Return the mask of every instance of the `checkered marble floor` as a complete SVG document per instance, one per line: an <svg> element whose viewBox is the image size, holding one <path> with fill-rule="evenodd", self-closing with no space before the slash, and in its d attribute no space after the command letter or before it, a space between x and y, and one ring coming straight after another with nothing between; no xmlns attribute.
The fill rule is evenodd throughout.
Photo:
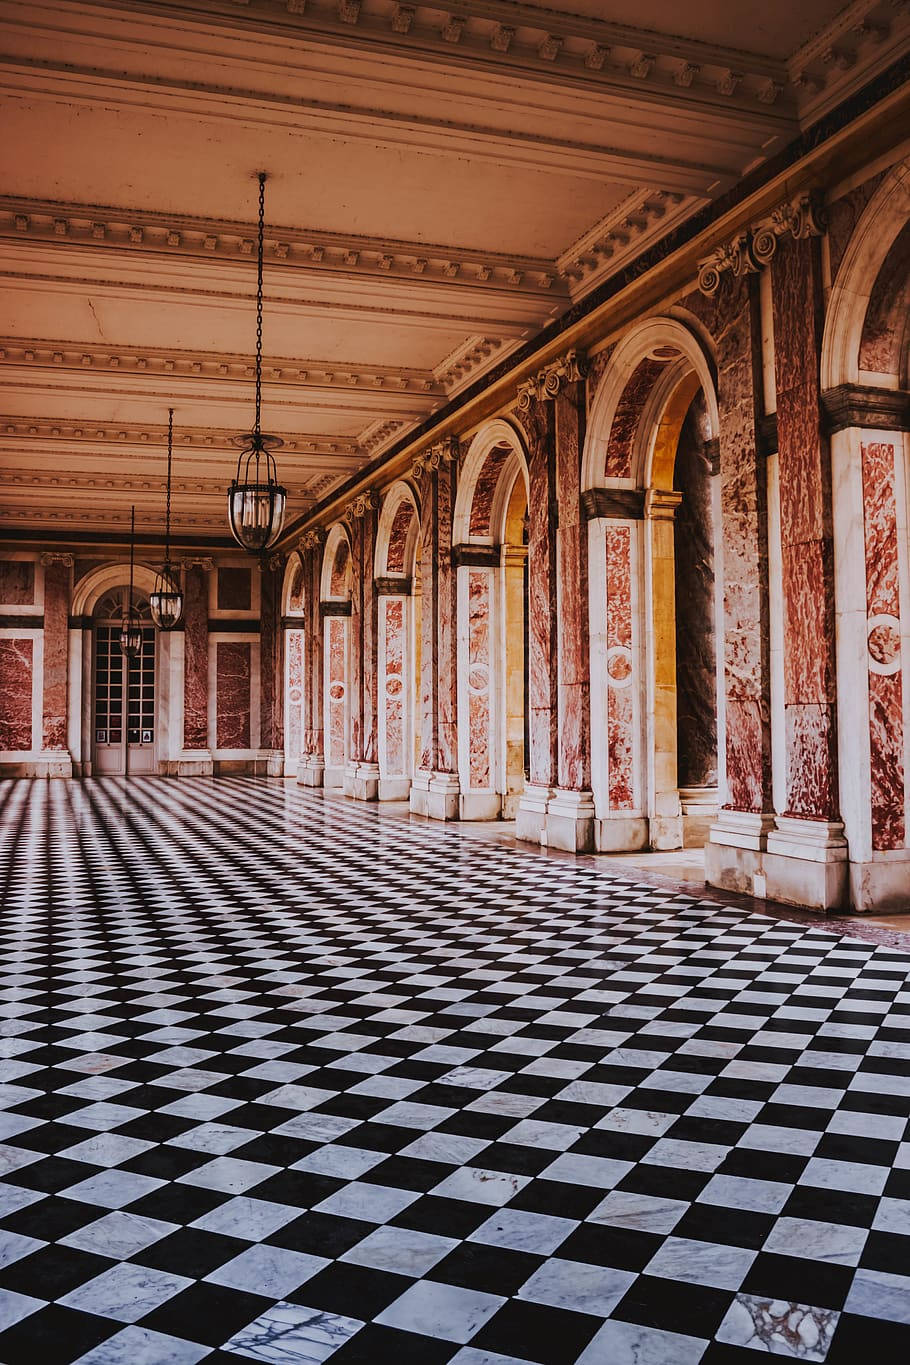
<svg viewBox="0 0 910 1365"><path fill-rule="evenodd" d="M910 1359L910 954L800 923L780 922L621 877L609 870L478 843L444 827L407 826L275 781L142 779L0 784L4 975L0 998L0 1362L189 1365L196 1361L416 1365L692 1365L755 1360L755 1350L803 1360L879 1364Z"/></svg>

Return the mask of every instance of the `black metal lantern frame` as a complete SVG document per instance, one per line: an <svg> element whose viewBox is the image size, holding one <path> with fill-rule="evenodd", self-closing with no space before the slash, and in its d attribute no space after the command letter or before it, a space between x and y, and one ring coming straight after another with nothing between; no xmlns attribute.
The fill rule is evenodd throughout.
<svg viewBox="0 0 910 1365"><path fill-rule="evenodd" d="M255 416L253 432L235 439L241 448L235 477L228 490L228 518L231 532L242 548L252 554L261 555L275 542L282 528L287 502L287 491L279 483L273 451L284 443L277 437L262 433L260 424L261 406L264 227L264 191L266 176L263 171L258 175L259 199L257 277L257 317L255 375Z"/></svg>
<svg viewBox="0 0 910 1365"><path fill-rule="evenodd" d="M168 452L166 510L165 557L149 599L150 610L154 623L161 631L172 631L180 622L183 612L183 596L170 561L170 519L173 441L173 409L169 409L168 434Z"/></svg>
<svg viewBox="0 0 910 1365"><path fill-rule="evenodd" d="M135 506L131 506L130 563L129 594L126 610L122 620L119 641L120 650L131 659L137 657L142 650L142 631L134 603L134 554L135 532Z"/></svg>

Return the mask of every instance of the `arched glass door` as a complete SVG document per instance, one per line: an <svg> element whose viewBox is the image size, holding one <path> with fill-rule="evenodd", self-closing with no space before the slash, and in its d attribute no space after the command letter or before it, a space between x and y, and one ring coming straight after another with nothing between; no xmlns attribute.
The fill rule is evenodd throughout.
<svg viewBox="0 0 910 1365"><path fill-rule="evenodd" d="M134 591L133 603L141 625L142 648L136 658L129 658L120 650L119 639L122 619L127 607L128 587L111 591L98 603L94 617L93 725L93 772L110 774L147 773L155 771L155 633L146 596Z"/></svg>

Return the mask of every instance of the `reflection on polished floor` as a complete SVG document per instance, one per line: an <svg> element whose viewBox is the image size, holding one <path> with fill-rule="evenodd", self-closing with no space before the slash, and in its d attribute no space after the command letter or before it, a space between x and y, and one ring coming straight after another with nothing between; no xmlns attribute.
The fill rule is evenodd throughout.
<svg viewBox="0 0 910 1365"><path fill-rule="evenodd" d="M600 863L530 854L437 825L401 822L266 779L5 782L1 787L5 978L0 996L0 1361L125 1365L236 1361L498 1365L691 1365L754 1360L755 1350L814 1362L902 1361L910 1348L910 945L875 944L843 927L779 920Z"/></svg>

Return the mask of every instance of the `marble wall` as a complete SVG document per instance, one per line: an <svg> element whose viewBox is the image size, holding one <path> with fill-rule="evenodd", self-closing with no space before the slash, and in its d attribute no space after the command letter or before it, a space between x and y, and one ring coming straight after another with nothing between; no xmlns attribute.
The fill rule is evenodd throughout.
<svg viewBox="0 0 910 1365"><path fill-rule="evenodd" d="M493 747L491 729L491 642L490 637L491 571L483 569L467 570L468 590L468 622L467 678L469 741L469 784L472 789L490 789L493 784Z"/></svg>
<svg viewBox="0 0 910 1365"><path fill-rule="evenodd" d="M533 784L547 789L555 785L557 773L558 713L557 634L552 605L557 599L557 523L556 464L554 403L536 401L524 421L527 442L530 492L528 514L528 688L529 781Z"/></svg>
<svg viewBox="0 0 910 1365"><path fill-rule="evenodd" d="M70 594L70 571L72 556L45 556L44 575L43 719L43 749L48 750L66 750L68 717L68 618Z"/></svg>
<svg viewBox="0 0 910 1365"><path fill-rule="evenodd" d="M283 720L284 712L282 690L284 674L283 651L283 633L281 625L281 594L284 575L284 562L277 559L262 565L260 573L260 748L280 752L284 747Z"/></svg>
<svg viewBox="0 0 910 1365"><path fill-rule="evenodd" d="M674 487L684 495L675 516L675 572L677 692L677 762L678 782L681 787L715 786L717 782L717 730L714 545L712 466L704 451L708 433L703 396L698 395L684 422L677 447Z"/></svg>
<svg viewBox="0 0 910 1365"><path fill-rule="evenodd" d="M382 669L380 701L382 707L384 743L380 764L383 775L404 775L407 771L405 740L405 689L407 681L405 674L406 643L405 638L406 622L405 618L406 598L388 595L380 599L382 618Z"/></svg>
<svg viewBox="0 0 910 1365"><path fill-rule="evenodd" d="M325 724L325 764L334 768L342 768L348 756L348 693L347 642L349 619L341 616L325 617L326 694L324 698Z"/></svg>
<svg viewBox="0 0 910 1365"><path fill-rule="evenodd" d="M217 641L215 646L216 668L216 744L219 749L242 750L251 748L251 644L247 641Z"/></svg>
<svg viewBox="0 0 910 1365"><path fill-rule="evenodd" d="M28 751L32 749L33 724L32 705L34 640L29 638L0 637L0 742L0 751Z"/></svg>
<svg viewBox="0 0 910 1365"><path fill-rule="evenodd" d="M35 601L35 562L30 560L14 560L0 559L0 605L33 605Z"/></svg>
<svg viewBox="0 0 910 1365"><path fill-rule="evenodd" d="M591 784L590 719L590 673L588 543L587 528L582 517L581 490L581 463L586 431L586 406L584 381L565 383L555 402L556 446L556 483L559 512L558 552L558 668L559 702L558 785L562 791L590 791Z"/></svg>
<svg viewBox="0 0 910 1365"><path fill-rule="evenodd" d="M633 665L632 561L632 526L619 522L610 522L606 528L606 583L605 587L607 710L607 771L609 808L611 812L631 811L636 805L634 761L634 690L642 681L635 676Z"/></svg>
<svg viewBox="0 0 910 1365"><path fill-rule="evenodd" d="M206 569L196 563L185 568L184 595L184 718L183 741L185 750L206 750L208 745L209 650L208 643L208 586Z"/></svg>

